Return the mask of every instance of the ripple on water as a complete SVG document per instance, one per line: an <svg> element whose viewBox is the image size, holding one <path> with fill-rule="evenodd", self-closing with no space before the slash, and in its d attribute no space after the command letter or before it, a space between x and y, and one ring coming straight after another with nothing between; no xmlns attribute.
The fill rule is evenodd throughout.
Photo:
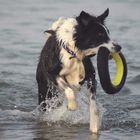
<svg viewBox="0 0 140 140"><path fill-rule="evenodd" d="M6 88L10 87L10 84L4 81L0 80L0 88Z"/></svg>
<svg viewBox="0 0 140 140"><path fill-rule="evenodd" d="M108 118L104 118L102 125L102 128L100 129L105 130L109 130L115 128L117 128L130 131L134 130L136 131L140 131L140 121L138 121L138 118L135 118L134 120L134 116L128 117L130 115L126 116L128 115L124 115L126 114L124 113L121 114L125 116L121 117L120 118L118 114L118 118L116 115L115 119L110 117ZM136 114L138 115L137 112Z"/></svg>
<svg viewBox="0 0 140 140"><path fill-rule="evenodd" d="M140 75L139 74L135 76L134 76L130 79L129 79L128 83L135 84L140 84Z"/></svg>

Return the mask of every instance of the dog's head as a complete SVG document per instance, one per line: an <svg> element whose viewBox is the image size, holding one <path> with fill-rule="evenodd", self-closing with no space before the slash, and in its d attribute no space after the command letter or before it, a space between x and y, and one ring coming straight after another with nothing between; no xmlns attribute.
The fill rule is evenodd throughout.
<svg viewBox="0 0 140 140"><path fill-rule="evenodd" d="M84 50L88 54L86 55L96 54L98 51L99 47L103 46L108 48L111 52L116 52L121 50L121 47L116 43L115 43L110 39L109 32L108 28L106 27L104 23L109 13L109 9L107 9L104 13L99 16L95 17L96 16L91 16L91 15L83 11L80 14L76 19L78 23L78 25L76 27L76 33L74 35L76 45L79 49Z"/></svg>

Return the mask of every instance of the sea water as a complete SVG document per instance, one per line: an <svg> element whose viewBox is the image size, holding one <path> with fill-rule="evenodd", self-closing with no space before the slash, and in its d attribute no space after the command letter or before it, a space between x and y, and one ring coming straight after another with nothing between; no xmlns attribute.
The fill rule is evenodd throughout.
<svg viewBox="0 0 140 140"><path fill-rule="evenodd" d="M140 0L102 0L98 1L94 0L27 0L0 0L0 140L81 140L129 140L133 139L138 140L140 139L140 57L140 49L139 45L140 39L140 20L139 16ZM40 52L47 38L43 33L53 22L61 16L68 17L75 17L83 10L92 14L98 15L102 13L106 8L110 8L110 12L109 16L106 20L107 27L109 28L111 38L117 40L122 47L122 51L127 61L128 67L128 75L126 83L122 90L118 94L113 96L105 94L100 85L98 78L98 73L96 73L98 84L96 97L98 105L102 118L102 125L100 131L100 135L91 135L89 131L89 102L86 88L82 88L80 92L77 95L78 109L75 111L68 111L66 99L62 96L49 104L52 106L48 108L46 112L42 112L40 107L37 103L37 85L35 75ZM63 104L54 110L53 108L58 100ZM96 57L92 59L92 61L96 68ZM114 72L113 67L110 66L110 72Z"/></svg>

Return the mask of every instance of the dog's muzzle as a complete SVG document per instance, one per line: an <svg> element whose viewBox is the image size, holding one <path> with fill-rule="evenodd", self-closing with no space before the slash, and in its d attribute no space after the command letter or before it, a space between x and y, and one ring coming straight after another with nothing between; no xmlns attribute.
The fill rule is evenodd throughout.
<svg viewBox="0 0 140 140"><path fill-rule="evenodd" d="M116 52L120 52L122 47L118 44L117 43L113 43L114 47L114 49Z"/></svg>
<svg viewBox="0 0 140 140"><path fill-rule="evenodd" d="M102 45L104 47L108 48L110 52L120 52L121 50L121 46L117 43L111 40L109 42Z"/></svg>
<svg viewBox="0 0 140 140"><path fill-rule="evenodd" d="M97 47L93 44L91 49L89 49L85 50L86 57L88 54L89 56L92 55L90 56L97 54L100 47L105 47L106 48L111 52L120 52L122 48L119 44L111 40L109 41L107 42L109 43L104 43L98 46Z"/></svg>

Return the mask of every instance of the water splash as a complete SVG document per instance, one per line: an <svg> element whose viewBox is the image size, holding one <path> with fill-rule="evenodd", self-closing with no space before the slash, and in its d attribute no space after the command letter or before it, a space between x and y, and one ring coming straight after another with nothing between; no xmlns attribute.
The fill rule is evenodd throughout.
<svg viewBox="0 0 140 140"><path fill-rule="evenodd" d="M42 106L42 104L37 106L33 111L21 110L17 107L13 109L5 110L0 109L0 120L3 121L9 120L10 121L38 121L43 122L48 124L52 124L56 123L59 124L64 123L73 125L74 124L88 124L89 122L89 101L87 88L84 86L83 85L80 92L76 93L76 98L78 106L77 110L73 111L69 111L67 108L67 101L65 97L62 93L58 92L57 96L55 96L51 99L50 100L46 100L46 108L45 106L46 111L43 111ZM101 111L101 117L104 111L104 107L103 109L102 106L97 100L99 111L100 113Z"/></svg>
<svg viewBox="0 0 140 140"><path fill-rule="evenodd" d="M77 110L73 111L69 111L67 108L67 101L65 97L64 97L62 93L58 93L57 98L55 98L55 97L50 100L47 100L46 103L46 111L44 112L42 111L42 107L41 105L37 107L34 111L34 112L40 121L44 121L48 123L57 123L62 122L70 124L88 124L89 122L89 100L87 88L84 85L81 90L81 91L76 94L77 98L76 97L78 105L78 106ZM102 117L102 116L105 111L105 110L99 102L97 100L97 104L100 114L101 119Z"/></svg>
<svg viewBox="0 0 140 140"><path fill-rule="evenodd" d="M41 105L37 107L34 111L34 113L38 116L39 120L44 121L51 122L49 123L59 122L63 122L61 121L71 124L76 124L81 123L79 124L84 124L89 122L89 104L87 92L84 87L81 91L83 92L79 92L76 94L77 98L78 107L77 110L73 111L69 111L67 108L67 103L66 99L63 95L62 93L59 93L57 98L55 97L50 100L48 100L44 103L48 104L46 106L46 111L44 112L43 113Z"/></svg>

